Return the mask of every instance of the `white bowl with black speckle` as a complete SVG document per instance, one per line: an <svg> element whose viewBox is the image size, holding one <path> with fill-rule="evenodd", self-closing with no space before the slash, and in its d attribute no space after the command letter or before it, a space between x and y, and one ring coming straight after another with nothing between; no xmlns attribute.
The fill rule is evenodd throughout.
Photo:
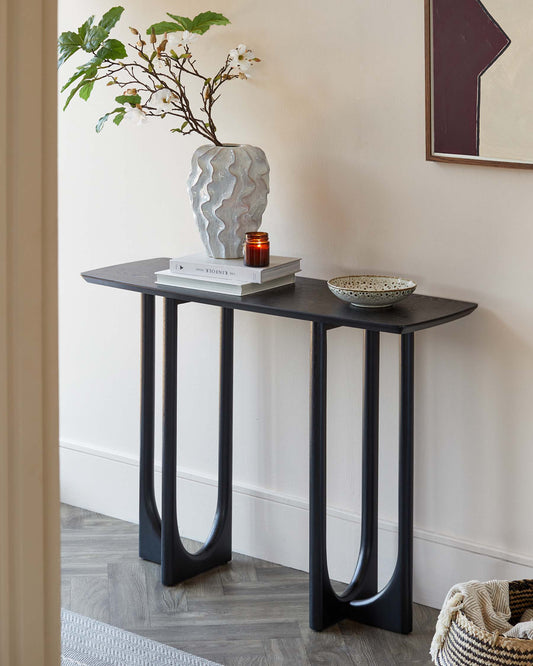
<svg viewBox="0 0 533 666"><path fill-rule="evenodd" d="M415 282L404 278L372 275L355 275L331 278L327 283L331 292L340 299L357 308L367 308L371 309L388 307L402 300L414 292L417 286Z"/></svg>

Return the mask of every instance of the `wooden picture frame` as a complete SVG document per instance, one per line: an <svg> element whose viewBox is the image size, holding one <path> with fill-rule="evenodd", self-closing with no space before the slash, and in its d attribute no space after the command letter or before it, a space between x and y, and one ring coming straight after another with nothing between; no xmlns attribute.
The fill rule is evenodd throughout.
<svg viewBox="0 0 533 666"><path fill-rule="evenodd" d="M498 7L502 0L425 0L426 120L426 157L428 161L523 169L533 169L533 96L524 83L530 76L533 92L533 49L527 50L527 62L518 62L520 72L527 72L512 107L506 101L514 96L508 91L503 95L517 65L517 48L511 49L513 42L486 6ZM522 0L523 4L509 3L505 9L500 5L500 13L505 13L505 25L511 24L509 12L524 13L533 27L533 1ZM524 125L530 129L523 132L525 144L521 142L519 133ZM512 19L518 23L524 17L514 15ZM521 108L522 94L527 103ZM499 59L507 52L506 61ZM525 122L515 122L517 117ZM521 155L527 150L527 158ZM491 69L487 84L487 73Z"/></svg>

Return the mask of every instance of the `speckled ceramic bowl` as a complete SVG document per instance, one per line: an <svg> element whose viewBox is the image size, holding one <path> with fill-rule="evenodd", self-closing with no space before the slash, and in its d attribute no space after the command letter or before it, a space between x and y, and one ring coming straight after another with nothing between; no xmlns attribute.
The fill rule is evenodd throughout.
<svg viewBox="0 0 533 666"><path fill-rule="evenodd" d="M338 277L330 279L327 284L332 293L340 299L349 303L354 307L363 308L386 308L400 301L413 293L417 285L412 281L403 278L371 275L350 276Z"/></svg>

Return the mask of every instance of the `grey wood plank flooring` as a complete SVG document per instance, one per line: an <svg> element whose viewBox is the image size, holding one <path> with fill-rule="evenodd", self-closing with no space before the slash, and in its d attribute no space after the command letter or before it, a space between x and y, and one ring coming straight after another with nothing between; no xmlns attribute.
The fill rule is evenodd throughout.
<svg viewBox="0 0 533 666"><path fill-rule="evenodd" d="M161 586L159 566L137 558L138 526L71 506L62 505L62 604L66 608L228 666L308 666L312 665L343 666L389 666L431 664L428 652L438 612L419 605L414 606L414 632L407 637L346 620L320 633L314 632L308 628L308 577L306 573L236 553L231 563L172 588ZM196 544L187 541L188 548L195 548Z"/></svg>

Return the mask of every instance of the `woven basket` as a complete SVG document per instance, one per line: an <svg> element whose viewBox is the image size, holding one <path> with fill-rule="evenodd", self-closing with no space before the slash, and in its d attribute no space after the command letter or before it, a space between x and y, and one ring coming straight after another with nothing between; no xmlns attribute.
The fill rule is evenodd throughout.
<svg viewBox="0 0 533 666"><path fill-rule="evenodd" d="M453 620L443 646L438 653L435 663L439 666L533 666L533 640L510 638L490 633L471 622L462 612L458 611ZM519 622L524 611L529 608L533 608L533 580L509 582L509 598L512 624Z"/></svg>

